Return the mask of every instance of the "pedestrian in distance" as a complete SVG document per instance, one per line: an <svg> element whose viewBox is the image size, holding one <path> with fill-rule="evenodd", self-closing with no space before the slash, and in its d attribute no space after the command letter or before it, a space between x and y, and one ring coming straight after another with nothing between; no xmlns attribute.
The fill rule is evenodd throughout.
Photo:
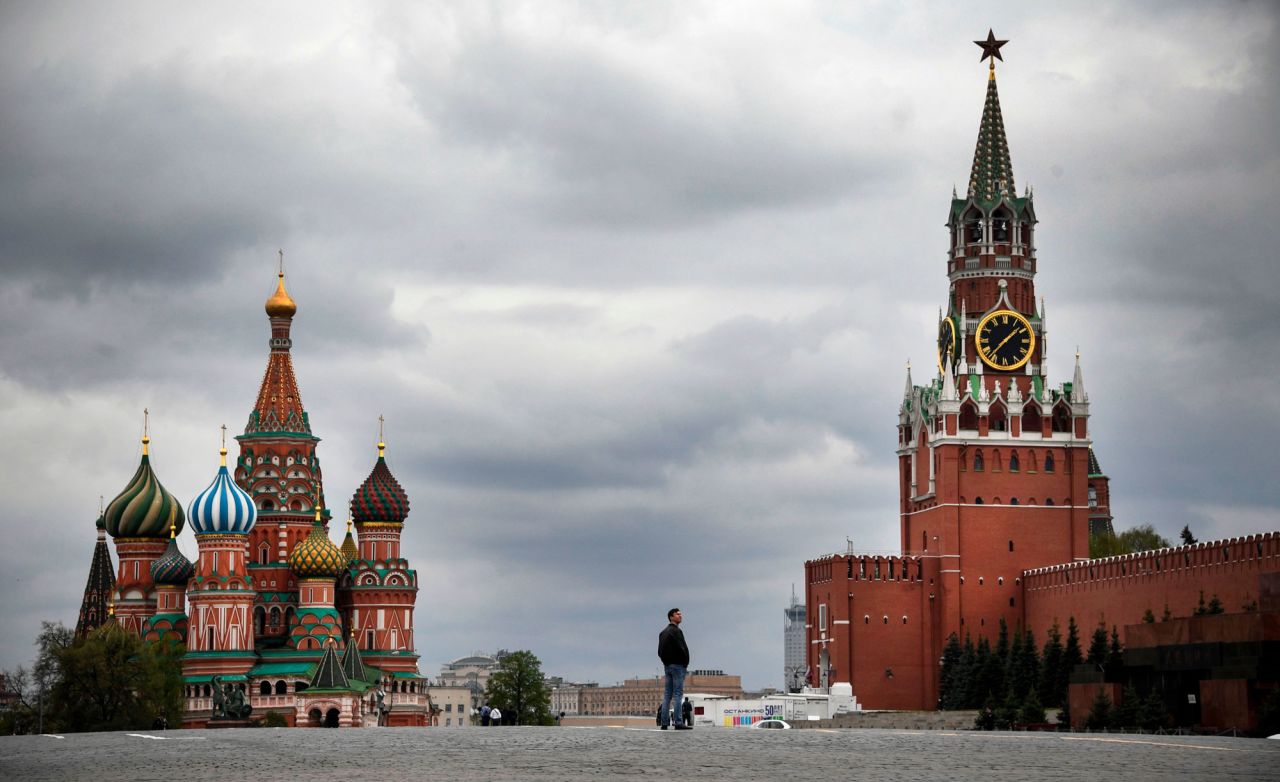
<svg viewBox="0 0 1280 782"><path fill-rule="evenodd" d="M494 726L498 726L502 724L502 713L497 707L493 707L490 712L490 724Z"/></svg>
<svg viewBox="0 0 1280 782"><path fill-rule="evenodd" d="M693 723L693 706L687 695L684 699L682 707L683 724L692 729Z"/></svg>
<svg viewBox="0 0 1280 782"><path fill-rule="evenodd" d="M672 708L677 710L673 726L674 730L688 730L692 728L684 724L679 712L682 703L684 682L690 658L689 651L681 629L682 614L679 608L671 608L668 613L669 624L659 635L658 655L664 666L664 696L658 717L661 729L666 730L672 718L671 713Z"/></svg>
<svg viewBox="0 0 1280 782"><path fill-rule="evenodd" d="M489 726L491 718L491 709L487 703L482 706L480 712L481 722L481 726Z"/></svg>

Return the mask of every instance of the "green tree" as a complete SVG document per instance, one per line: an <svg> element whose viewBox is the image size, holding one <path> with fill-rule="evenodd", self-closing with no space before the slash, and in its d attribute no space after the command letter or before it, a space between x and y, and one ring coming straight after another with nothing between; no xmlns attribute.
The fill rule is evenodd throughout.
<svg viewBox="0 0 1280 782"><path fill-rule="evenodd" d="M1119 639L1117 627L1113 625L1110 637L1105 665L1105 671L1109 677L1116 676L1120 674L1124 667L1123 654L1123 648Z"/></svg>
<svg viewBox="0 0 1280 782"><path fill-rule="evenodd" d="M1086 662L1097 666L1104 666L1107 658L1108 650L1108 641L1106 628L1104 623L1099 623L1093 633L1086 660Z"/></svg>
<svg viewBox="0 0 1280 782"><path fill-rule="evenodd" d="M971 636L967 633L954 683L956 688L955 704L953 708L964 709L975 708L980 705L976 691L977 651Z"/></svg>
<svg viewBox="0 0 1280 782"><path fill-rule="evenodd" d="M1100 689L1094 701L1090 713L1086 716L1085 726L1093 731L1112 727L1112 704L1104 689Z"/></svg>
<svg viewBox="0 0 1280 782"><path fill-rule="evenodd" d="M1063 656L1062 666L1059 675L1059 694L1061 709L1059 716L1059 721L1065 723L1070 721L1068 692L1070 676L1074 669L1085 661L1080 646L1079 629L1072 615L1068 623L1068 634Z"/></svg>
<svg viewBox="0 0 1280 782"><path fill-rule="evenodd" d="M1155 623L1155 616L1153 612L1149 607L1144 612L1142 619L1142 623L1151 624Z"/></svg>
<svg viewBox="0 0 1280 782"><path fill-rule="evenodd" d="M1046 718L1045 709L1041 701L1038 696L1036 689L1029 690L1021 708L1018 721L1025 725L1046 723Z"/></svg>
<svg viewBox="0 0 1280 782"><path fill-rule="evenodd" d="M1190 530L1189 524L1184 526L1180 534L1181 540L1184 545L1192 545L1198 542Z"/></svg>
<svg viewBox="0 0 1280 782"><path fill-rule="evenodd" d="M974 689L971 695L974 703L986 703L990 698L993 711L997 703L996 699L1003 693L1003 671L1004 661L993 653L989 642L985 637L981 637L977 643L974 667Z"/></svg>
<svg viewBox="0 0 1280 782"><path fill-rule="evenodd" d="M1171 547L1171 543L1165 538L1157 533L1152 524L1144 524L1126 530L1118 535L1119 541L1122 547L1127 549L1126 554Z"/></svg>
<svg viewBox="0 0 1280 782"><path fill-rule="evenodd" d="M948 710L960 708L958 698L960 694L959 668L963 654L963 649L956 634L952 633L943 649L940 676L939 708Z"/></svg>
<svg viewBox="0 0 1280 782"><path fill-rule="evenodd" d="M1206 614L1211 615L1221 614L1225 612L1225 609L1219 597L1215 593L1211 598L1206 609Z"/></svg>
<svg viewBox="0 0 1280 782"><path fill-rule="evenodd" d="M1142 703L1135 688L1130 684L1124 688L1119 703L1113 711L1112 720L1114 727L1121 728L1135 728L1140 726L1142 713Z"/></svg>
<svg viewBox="0 0 1280 782"><path fill-rule="evenodd" d="M539 659L529 650L506 653L501 660L500 668L491 675L486 690L487 702L503 711L504 717L510 712L516 724L529 725L550 725L555 723L550 710L550 692L544 680Z"/></svg>
<svg viewBox="0 0 1280 782"><path fill-rule="evenodd" d="M1169 719L1168 712L1161 693L1158 689L1153 687L1146 697L1142 702L1139 719L1139 726L1147 730L1154 730L1167 727Z"/></svg>
<svg viewBox="0 0 1280 782"><path fill-rule="evenodd" d="M1011 690L1006 695L1001 705L995 712L995 727L999 729L1006 730L1012 727L1013 723L1018 720L1021 705L1018 698L1015 693Z"/></svg>
<svg viewBox="0 0 1280 782"><path fill-rule="evenodd" d="M1043 651L1039 682L1039 700L1047 707L1059 707L1062 703L1062 694L1066 687L1064 651L1061 634L1056 621L1051 628Z"/></svg>
<svg viewBox="0 0 1280 782"><path fill-rule="evenodd" d="M182 684L181 661L184 647L164 643L148 644L112 621L56 653L59 675L50 697L51 715L63 731L93 731L149 728L157 719L164 718L176 725L180 723L182 709L181 694Z"/></svg>
<svg viewBox="0 0 1280 782"><path fill-rule="evenodd" d="M1103 531L1089 536L1089 556L1095 559L1121 555L1130 553L1117 535L1111 532Z"/></svg>

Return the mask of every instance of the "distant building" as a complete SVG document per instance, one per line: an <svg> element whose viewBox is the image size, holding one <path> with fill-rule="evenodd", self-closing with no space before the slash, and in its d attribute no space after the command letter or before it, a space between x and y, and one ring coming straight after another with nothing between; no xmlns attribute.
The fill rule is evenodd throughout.
<svg viewBox="0 0 1280 782"><path fill-rule="evenodd" d="M472 701L472 690L465 686L446 686L434 685L427 688L427 693L433 707L433 724L437 727L463 727L471 725Z"/></svg>
<svg viewBox="0 0 1280 782"><path fill-rule="evenodd" d="M472 693L472 708L478 708L482 705L488 680L492 673L501 666L497 657L476 652L469 656L463 657L442 665L437 685L445 687L467 687Z"/></svg>
<svg viewBox="0 0 1280 782"><path fill-rule="evenodd" d="M664 685L664 678L656 676L651 678L625 680L621 685L585 688L581 690L581 715L655 715L662 701ZM684 692L708 695L721 695L734 698L742 698L741 676L727 675L721 670L695 669L689 671L684 684Z"/></svg>
<svg viewBox="0 0 1280 782"><path fill-rule="evenodd" d="M584 697L583 692L589 689L598 688L598 683L594 682L581 683L565 682L560 679L552 683L551 692L551 709L554 714L563 713L567 716L575 716L586 713L583 706Z"/></svg>
<svg viewBox="0 0 1280 782"><path fill-rule="evenodd" d="M783 691L788 692L797 692L804 686L807 663L805 619L806 619L806 608L796 595L793 587L790 605L784 608L784 668Z"/></svg>

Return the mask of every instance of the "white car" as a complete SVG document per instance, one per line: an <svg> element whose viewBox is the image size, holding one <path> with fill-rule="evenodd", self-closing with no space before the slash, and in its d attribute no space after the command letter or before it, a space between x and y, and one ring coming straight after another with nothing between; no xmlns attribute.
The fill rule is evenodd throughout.
<svg viewBox="0 0 1280 782"><path fill-rule="evenodd" d="M792 729L791 725L784 721L779 719L766 719L754 724L752 728L759 729L771 729L775 730L786 729Z"/></svg>

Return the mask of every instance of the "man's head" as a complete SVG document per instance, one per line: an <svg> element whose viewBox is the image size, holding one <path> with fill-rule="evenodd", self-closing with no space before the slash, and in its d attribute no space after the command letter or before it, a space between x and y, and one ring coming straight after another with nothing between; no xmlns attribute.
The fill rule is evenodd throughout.
<svg viewBox="0 0 1280 782"><path fill-rule="evenodd" d="M679 608L671 608L667 614L669 622L679 625L682 620L682 615Z"/></svg>

